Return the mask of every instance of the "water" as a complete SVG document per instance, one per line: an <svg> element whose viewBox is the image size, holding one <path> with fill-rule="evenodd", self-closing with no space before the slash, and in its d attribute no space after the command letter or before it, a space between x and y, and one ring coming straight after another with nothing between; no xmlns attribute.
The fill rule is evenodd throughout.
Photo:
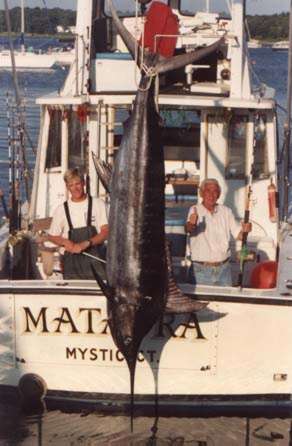
<svg viewBox="0 0 292 446"><path fill-rule="evenodd" d="M43 414L38 416L30 416L22 412L18 406L1 402L0 407L0 446L21 444L30 446L39 445L153 445L238 446L252 446L272 444L284 446L292 445L291 418L280 419L281 414L276 414L276 418L267 419L259 418L250 419L243 417L220 417L160 418L158 422L158 432L154 435L151 429L154 422L153 418L137 417L134 424L134 434L130 434L128 416L111 416L98 413L67 413L56 410L45 410ZM61 88L66 75L65 71L59 69L47 72L19 72L19 83L26 99L26 111L29 133L35 147L37 142L39 123L39 107L35 105L35 98L48 94ZM276 90L277 101L282 107L286 107L287 52L273 52L269 49L257 49L251 51L254 72L262 81ZM0 71L0 187L8 194L8 160L7 137L6 99L7 90L13 95L11 74L6 71ZM34 156L30 149L28 156L32 164ZM279 110L280 125L284 118L283 112ZM40 47L48 39L36 41ZM0 40L0 46L5 42Z"/></svg>

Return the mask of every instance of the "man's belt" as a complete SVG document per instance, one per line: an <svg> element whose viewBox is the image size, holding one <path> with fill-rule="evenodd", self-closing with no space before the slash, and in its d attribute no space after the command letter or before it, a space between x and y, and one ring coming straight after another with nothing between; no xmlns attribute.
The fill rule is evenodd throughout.
<svg viewBox="0 0 292 446"><path fill-rule="evenodd" d="M197 261L193 261L193 262L204 266L213 267L217 267L222 265L226 263L230 260L230 257L226 258L225 260L217 262L213 262Z"/></svg>

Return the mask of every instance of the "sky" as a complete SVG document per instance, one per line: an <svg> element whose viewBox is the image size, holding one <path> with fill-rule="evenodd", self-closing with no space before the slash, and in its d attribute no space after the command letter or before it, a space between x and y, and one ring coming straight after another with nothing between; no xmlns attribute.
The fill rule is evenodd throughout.
<svg viewBox="0 0 292 446"><path fill-rule="evenodd" d="M287 12L290 8L290 0L247 0L247 14L270 14L283 12ZM44 6L44 2L49 7L60 7L66 9L75 9L76 7L77 0L25 0L25 4L30 7L40 6L38 7ZM133 6L135 0L115 0L115 4L118 6L122 5L125 9L129 6ZM8 3L11 7L20 5L20 0L8 0ZM4 9L4 0L0 0L0 9ZM189 0L190 3L196 3L196 0ZM83 4L88 0L80 0ZM212 0L210 0L211 5L212 4ZM219 0L213 0L215 2L214 3Z"/></svg>

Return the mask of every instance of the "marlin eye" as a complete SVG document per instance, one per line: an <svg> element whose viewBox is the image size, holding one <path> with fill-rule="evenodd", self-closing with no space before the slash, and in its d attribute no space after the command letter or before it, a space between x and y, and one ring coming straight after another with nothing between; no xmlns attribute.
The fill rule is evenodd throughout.
<svg viewBox="0 0 292 446"><path fill-rule="evenodd" d="M130 337L128 336L124 338L124 343L127 347L132 341L132 337Z"/></svg>
<svg viewBox="0 0 292 446"><path fill-rule="evenodd" d="M151 301L152 299L152 297L150 296L144 296L144 299L148 301Z"/></svg>

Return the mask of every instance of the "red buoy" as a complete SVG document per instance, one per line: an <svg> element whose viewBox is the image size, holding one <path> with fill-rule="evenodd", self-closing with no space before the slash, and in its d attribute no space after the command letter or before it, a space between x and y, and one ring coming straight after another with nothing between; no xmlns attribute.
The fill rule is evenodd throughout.
<svg viewBox="0 0 292 446"><path fill-rule="evenodd" d="M277 273L277 266L278 266L276 261L265 261L256 265L251 274L250 279L250 285L252 288L263 289L267 289L276 287Z"/></svg>

